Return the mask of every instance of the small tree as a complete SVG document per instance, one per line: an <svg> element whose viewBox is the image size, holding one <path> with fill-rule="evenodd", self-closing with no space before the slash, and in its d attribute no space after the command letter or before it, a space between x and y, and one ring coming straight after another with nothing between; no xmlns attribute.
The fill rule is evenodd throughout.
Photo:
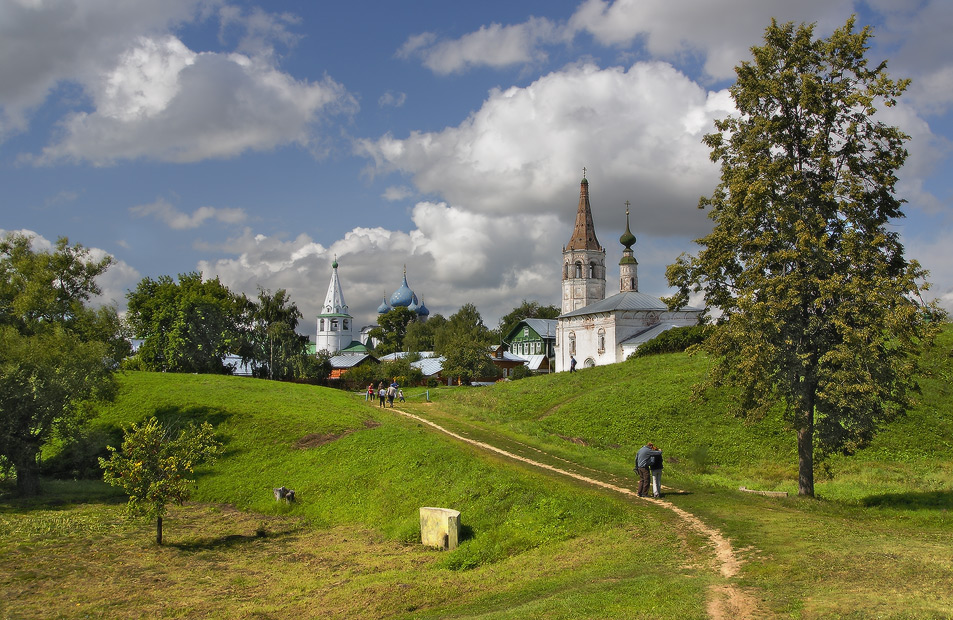
<svg viewBox="0 0 953 620"><path fill-rule="evenodd" d="M167 504L174 503L180 505L190 497L195 481L186 477L193 473L195 466L203 462L212 462L221 451L221 444L214 439L214 431L207 421L200 426L190 425L175 436L154 417L139 425L133 424L126 430L121 452L109 445L110 457L98 459L104 471L104 480L111 485L120 487L130 496L126 508L127 514L156 519L156 543L162 545L162 524Z"/></svg>

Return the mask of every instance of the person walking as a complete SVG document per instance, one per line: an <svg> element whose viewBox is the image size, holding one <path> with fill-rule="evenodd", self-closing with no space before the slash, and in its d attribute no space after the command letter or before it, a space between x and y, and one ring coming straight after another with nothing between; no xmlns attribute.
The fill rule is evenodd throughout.
<svg viewBox="0 0 953 620"><path fill-rule="evenodd" d="M637 493L638 497L644 497L648 494L650 486L651 471L649 465L649 458L654 455L661 456L662 452L656 449L653 444L650 442L638 450L636 457L636 470L639 476L639 483Z"/></svg>
<svg viewBox="0 0 953 620"><path fill-rule="evenodd" d="M389 405L393 409L393 405L396 395L396 391L395 384L391 384L386 391L386 397Z"/></svg>
<svg viewBox="0 0 953 620"><path fill-rule="evenodd" d="M405 398L402 389L398 388L397 397L400 402L405 402Z"/></svg>
<svg viewBox="0 0 953 620"><path fill-rule="evenodd" d="M575 372L576 364L577 364L576 360L573 355L572 357L571 355L570 368L570 373Z"/></svg>
<svg viewBox="0 0 953 620"><path fill-rule="evenodd" d="M653 444L648 445L660 453L656 455L650 455L648 464L651 476L651 483L653 495L654 498L659 498L662 496L661 491L661 477L663 466L663 460L661 451Z"/></svg>
<svg viewBox="0 0 953 620"><path fill-rule="evenodd" d="M378 390L379 402L379 407L384 407L386 398L386 391L381 383L381 385Z"/></svg>
<svg viewBox="0 0 953 620"><path fill-rule="evenodd" d="M373 383L372 383L367 386L365 401L373 401L375 392L374 388Z"/></svg>

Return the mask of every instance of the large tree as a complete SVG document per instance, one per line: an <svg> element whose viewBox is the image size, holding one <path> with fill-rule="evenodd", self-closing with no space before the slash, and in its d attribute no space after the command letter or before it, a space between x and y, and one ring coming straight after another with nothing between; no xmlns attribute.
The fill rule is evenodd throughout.
<svg viewBox="0 0 953 620"><path fill-rule="evenodd" d="M300 358L307 355L308 338L295 332L302 315L295 303L291 301L285 289L279 289L275 294L260 288L257 302L248 301L246 309L250 326L247 332L247 338L242 354L244 361L253 363L257 373L272 379L286 380L298 377L303 368Z"/></svg>
<svg viewBox="0 0 953 620"><path fill-rule="evenodd" d="M903 216L901 199L896 196L897 170L907 157L904 132L883 122L876 107L893 105L908 83L889 79L883 62L872 66L866 61L870 28L856 32L853 17L827 39L815 39L813 25L773 24L765 30L765 45L752 48L753 60L736 67L737 81L730 89L738 113L716 122L717 131L704 137L713 161L721 163L721 180L711 196L700 200L699 208L707 208L714 226L696 257L681 256L667 271L669 282L678 288L671 305L684 305L690 292L703 291L708 305L721 310L721 324L706 344L718 361L709 380L710 386L725 382L740 386L739 411L756 417L781 400L797 438L799 495L814 496L814 456L837 450L849 453L869 442L880 425L908 408L919 346L931 335L936 309L921 302L926 273L916 261L908 261L892 221Z"/></svg>
<svg viewBox="0 0 953 620"><path fill-rule="evenodd" d="M239 352L243 336L243 322L248 300L234 294L216 278L204 280L200 273L179 274L178 283L168 276L161 276L157 279L144 278L133 291L128 292L128 320L136 337L144 339L138 353L142 366L151 370L177 372L224 373L228 370L223 361L224 356Z"/></svg>
<svg viewBox="0 0 953 620"><path fill-rule="evenodd" d="M455 313L434 334L434 350L440 355L446 355L453 347L455 343L464 342L471 342L485 347L493 342L495 336L486 326L476 306L471 303L466 303Z"/></svg>
<svg viewBox="0 0 953 620"><path fill-rule="evenodd" d="M66 238L59 239L53 252L35 251L31 237L14 234L0 240L0 468L14 467L18 491L21 495L36 495L39 491L39 455L42 447L55 433L67 438L82 424L89 400L111 397L114 391L112 369L127 348L118 330L119 321L113 308L89 309L85 303L101 292L95 280L111 265L111 258L93 259L89 250L80 245L70 245Z"/></svg>

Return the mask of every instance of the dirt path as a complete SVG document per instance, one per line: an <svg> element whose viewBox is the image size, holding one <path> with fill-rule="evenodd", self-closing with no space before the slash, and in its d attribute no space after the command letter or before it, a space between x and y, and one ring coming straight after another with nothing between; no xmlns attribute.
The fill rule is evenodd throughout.
<svg viewBox="0 0 953 620"><path fill-rule="evenodd" d="M650 502L673 512L687 527L708 539L713 547L718 568L722 577L729 579L737 575L741 565L729 540L718 530L705 524L701 519L663 499L640 497L630 489L540 462L454 432L436 423L414 414L393 408L392 411L431 427L458 440L497 454L616 492L640 501ZM709 587L707 610L709 617L714 620L743 619L763 617L754 598L733 583L727 581Z"/></svg>

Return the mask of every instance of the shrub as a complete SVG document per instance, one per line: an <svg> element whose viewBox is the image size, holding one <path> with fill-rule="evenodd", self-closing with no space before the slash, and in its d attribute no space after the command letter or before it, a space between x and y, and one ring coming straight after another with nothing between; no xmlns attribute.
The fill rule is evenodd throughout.
<svg viewBox="0 0 953 620"><path fill-rule="evenodd" d="M692 346L700 344L707 338L711 331L712 327L707 325L696 325L692 326L672 328L663 332L651 340L640 346L629 358L642 357L650 355L666 353L681 352Z"/></svg>

